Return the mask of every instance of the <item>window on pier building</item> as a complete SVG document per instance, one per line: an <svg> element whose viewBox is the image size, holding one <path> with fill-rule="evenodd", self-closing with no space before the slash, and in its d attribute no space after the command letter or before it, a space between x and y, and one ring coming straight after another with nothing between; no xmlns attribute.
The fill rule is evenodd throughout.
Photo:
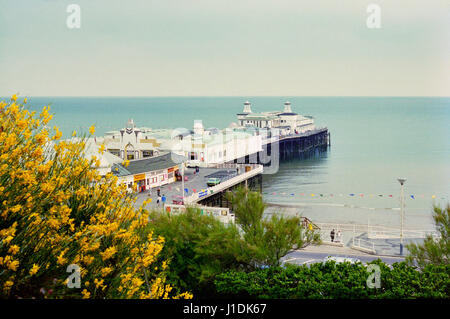
<svg viewBox="0 0 450 319"><path fill-rule="evenodd" d="M142 151L142 156L145 157L149 157L153 156L153 151L151 150L146 150Z"/></svg>
<svg viewBox="0 0 450 319"><path fill-rule="evenodd" d="M191 160L197 160L198 158L198 156L196 152L190 152L190 157L189 155L190 159Z"/></svg>

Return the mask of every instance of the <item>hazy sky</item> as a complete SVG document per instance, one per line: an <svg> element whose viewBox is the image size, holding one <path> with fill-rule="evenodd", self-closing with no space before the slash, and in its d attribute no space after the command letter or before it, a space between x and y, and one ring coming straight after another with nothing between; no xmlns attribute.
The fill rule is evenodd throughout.
<svg viewBox="0 0 450 319"><path fill-rule="evenodd" d="M0 0L0 95L20 94L30 96L267 96L450 96L450 0L440 0L205 0ZM370 29L366 27L367 5L375 3L381 7L381 29ZM71 2L81 6L81 29L68 29L66 8Z"/></svg>

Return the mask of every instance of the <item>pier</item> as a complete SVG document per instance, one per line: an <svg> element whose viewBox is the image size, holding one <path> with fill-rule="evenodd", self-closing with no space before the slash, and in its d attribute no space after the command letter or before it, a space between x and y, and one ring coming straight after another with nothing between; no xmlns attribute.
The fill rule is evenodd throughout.
<svg viewBox="0 0 450 319"><path fill-rule="evenodd" d="M263 166L256 164L219 164L205 168L200 168L198 174L194 168L188 168L184 170L185 182L179 181L164 185L160 187L138 193L137 196L136 206L138 206L148 199L152 199L151 203L148 204L148 208L163 208L163 203L157 203L158 194L156 189L160 189L160 195L166 197L166 204L181 204L192 206L198 205L220 207L230 207L230 203L226 200L225 195L226 191L232 190L240 186L246 186L253 190L262 190L262 178ZM214 186L208 187L207 184L208 179L217 176L221 176L221 182ZM189 190L186 193L185 189Z"/></svg>
<svg viewBox="0 0 450 319"><path fill-rule="evenodd" d="M227 163L244 164L259 164L267 166L271 164L272 159L285 160L289 159L306 157L316 151L322 152L327 150L330 145L330 134L327 128L318 128L306 132L294 134L275 136L262 139L262 151L248 155L244 157L234 159L234 160Z"/></svg>
<svg viewBox="0 0 450 319"><path fill-rule="evenodd" d="M317 149L322 149L326 150L326 147L330 145L329 142L329 133L327 128L321 128L317 129L303 133L297 134L293 134L286 136L280 137L279 142L279 150L280 160L282 160L304 155L304 154Z"/></svg>

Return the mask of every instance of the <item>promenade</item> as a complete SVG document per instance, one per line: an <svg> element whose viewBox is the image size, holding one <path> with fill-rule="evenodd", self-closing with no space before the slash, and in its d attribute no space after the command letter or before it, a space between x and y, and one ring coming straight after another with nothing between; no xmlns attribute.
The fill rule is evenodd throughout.
<svg viewBox="0 0 450 319"><path fill-rule="evenodd" d="M163 208L163 203L157 203L157 190L159 187L161 196L166 196L166 203L172 204L174 200L182 201L183 189L188 191L184 191L184 203L187 205L192 205L212 195L225 191L231 187L241 183L256 175L261 174L263 169L262 165L246 164L222 164L214 167L200 168L198 174L193 167L184 169L185 182L179 181L151 189L137 194L137 199L134 207L139 207L146 199L152 198L151 202L147 204L146 208ZM208 187L207 182L209 178L220 178L221 182L217 185Z"/></svg>

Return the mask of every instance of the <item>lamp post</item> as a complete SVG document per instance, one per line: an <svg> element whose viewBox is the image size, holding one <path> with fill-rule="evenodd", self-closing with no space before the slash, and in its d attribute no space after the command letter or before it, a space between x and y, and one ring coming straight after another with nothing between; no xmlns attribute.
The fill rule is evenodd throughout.
<svg viewBox="0 0 450 319"><path fill-rule="evenodd" d="M400 208L401 212L401 221L400 240L400 255L403 255L403 232L404 214L404 184L406 181L406 179L402 178L398 178L398 180L401 186L401 196L400 200L401 206Z"/></svg>
<svg viewBox="0 0 450 319"><path fill-rule="evenodd" d="M181 170L182 186L182 201L183 205L185 204L184 199L185 190L184 189L184 162L182 162L181 165Z"/></svg>

